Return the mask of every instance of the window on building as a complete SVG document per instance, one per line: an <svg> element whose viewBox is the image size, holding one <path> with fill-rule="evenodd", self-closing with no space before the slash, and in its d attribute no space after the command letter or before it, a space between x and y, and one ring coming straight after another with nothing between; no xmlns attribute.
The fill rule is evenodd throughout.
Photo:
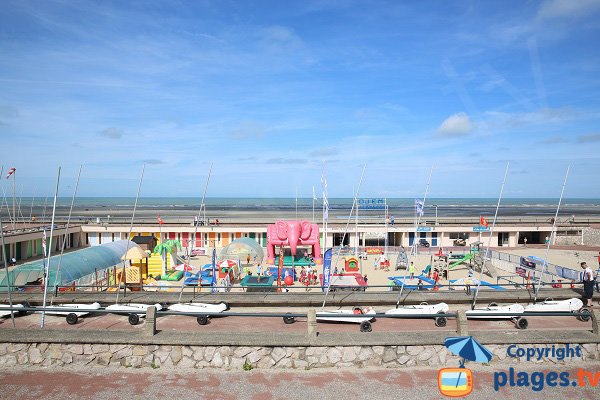
<svg viewBox="0 0 600 400"><path fill-rule="evenodd" d="M449 238L453 240L456 239L463 239L467 240L469 237L469 233L462 233L456 232L452 232L449 234Z"/></svg>

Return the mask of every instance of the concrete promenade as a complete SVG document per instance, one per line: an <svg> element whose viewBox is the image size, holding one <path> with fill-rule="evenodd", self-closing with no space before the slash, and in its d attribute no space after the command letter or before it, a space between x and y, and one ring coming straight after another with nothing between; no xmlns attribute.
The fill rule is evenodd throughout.
<svg viewBox="0 0 600 400"><path fill-rule="evenodd" d="M232 307L285 306L292 306L321 307L325 295L316 288L313 292L293 291L286 293L269 292L251 293L240 292L218 293L210 293L208 288L194 294L186 290L181 298L183 302L193 301L211 303L226 302ZM327 306L347 306L388 305L397 304L399 291L363 292L350 292L339 291L331 292L327 297ZM402 295L401 304L413 304L443 302L450 304L466 304L471 303L473 297L460 290L454 291L413 291L405 290ZM478 304L484 305L492 302L501 303L529 303L534 301L535 293L531 288L505 291L481 290L478 296ZM85 303L98 302L102 304L113 304L117 295L113 292L82 292L62 292L54 301L61 304L72 303ZM174 304L178 302L179 292L134 292L128 291L124 297L121 293L120 300L124 303L130 302L151 304L156 303ZM583 290L566 288L561 289L549 288L539 289L538 302L548 297L558 300L573 298L581 298ZM33 305L41 305L43 296L42 292L12 292L12 302L17 303L27 301ZM8 296L5 292L0 297L0 303L8 303Z"/></svg>

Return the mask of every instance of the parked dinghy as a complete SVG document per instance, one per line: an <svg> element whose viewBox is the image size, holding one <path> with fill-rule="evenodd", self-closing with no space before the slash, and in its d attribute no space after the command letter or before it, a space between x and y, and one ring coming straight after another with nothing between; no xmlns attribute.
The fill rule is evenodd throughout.
<svg viewBox="0 0 600 400"><path fill-rule="evenodd" d="M111 305L105 308L105 310L122 314L128 314L128 320L131 325L136 325L139 321L140 318L145 318L147 309L152 306L155 306L157 311L162 310L162 306L159 303L151 305L147 304L132 303L127 304L117 304Z"/></svg>
<svg viewBox="0 0 600 400"><path fill-rule="evenodd" d="M548 298L542 302L525 306L525 312L538 312L542 313L547 312L573 312L571 313L579 312L587 315L579 316L576 318L584 322L588 321L591 317L591 312L588 308L583 306L583 302L577 298L573 298L566 300L555 300Z"/></svg>
<svg viewBox="0 0 600 400"><path fill-rule="evenodd" d="M174 304L168 307L168 310L177 312L186 313L197 313L201 312L216 313L220 313L226 311L230 307L224 302L217 304L199 303L195 303L180 303ZM198 315L197 320L198 324L203 325L208 324L209 319L209 315Z"/></svg>
<svg viewBox="0 0 600 400"><path fill-rule="evenodd" d="M340 322L360 324L360 332L371 332L372 330L371 321L373 320L376 313L371 307L355 307L351 310L342 310L322 311L316 313L316 319L319 321ZM364 317L351 317L351 315L364 315Z"/></svg>
<svg viewBox="0 0 600 400"><path fill-rule="evenodd" d="M418 305L401 306L397 308L391 309L386 311L385 314L390 315L401 315L428 314L434 316L437 314L446 314L449 310L449 306L445 303L441 303L430 305L425 302ZM439 327L444 327L447 323L446 317L435 317L435 325Z"/></svg>
<svg viewBox="0 0 600 400"><path fill-rule="evenodd" d="M45 314L49 315L66 316L66 320L69 325L73 325L77 323L79 318L88 315L91 311L97 310L101 308L100 304L96 302L89 304L77 304L79 303L70 304L48 305L46 308ZM80 311L63 311L66 310L70 310L72 309L82 310Z"/></svg>
<svg viewBox="0 0 600 400"><path fill-rule="evenodd" d="M501 315L504 314L522 314L525 309L521 304L499 305L495 303L490 303L487 307L477 308L465 312L468 319L502 320L505 319L513 321L518 329L526 329L528 326L528 322L526 318L516 315Z"/></svg>
<svg viewBox="0 0 600 400"><path fill-rule="evenodd" d="M31 306L26 302L22 304L14 304L12 305L13 311L12 311L15 315L22 316L27 314L27 311L23 310L23 308L28 308ZM5 309L0 310L0 318L6 317L11 315L10 304L0 304L0 308L7 308Z"/></svg>

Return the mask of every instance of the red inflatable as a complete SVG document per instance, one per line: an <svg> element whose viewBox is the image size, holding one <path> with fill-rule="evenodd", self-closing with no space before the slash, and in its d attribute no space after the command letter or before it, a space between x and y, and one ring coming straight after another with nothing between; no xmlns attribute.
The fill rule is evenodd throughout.
<svg viewBox="0 0 600 400"><path fill-rule="evenodd" d="M284 283L288 286L294 285L293 284L293 277L289 275L284 278Z"/></svg>

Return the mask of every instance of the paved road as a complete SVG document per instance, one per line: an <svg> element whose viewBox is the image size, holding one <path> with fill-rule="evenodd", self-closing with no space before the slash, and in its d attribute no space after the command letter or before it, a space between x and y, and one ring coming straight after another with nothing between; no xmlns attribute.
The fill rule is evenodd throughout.
<svg viewBox="0 0 600 400"><path fill-rule="evenodd" d="M288 371L232 371L210 370L170 371L146 369L136 370L93 367L84 371L64 368L46 369L0 369L0 399L42 399L46 400L85 399L129 399L175 398L179 400L192 399L258 399L262 400L281 399L354 399L418 399L422 400L443 398L437 388L437 369L424 368L400 369L368 369ZM511 399L597 399L600 387L546 387L541 391L534 391L529 387L501 387L499 393L493 390L494 366L466 365L473 370L474 386L473 393L467 398L490 399L504 398ZM566 368L548 364L541 366L517 367L519 372L556 371L570 371L573 377L578 367ZM583 365L587 370L600 372L600 363Z"/></svg>

